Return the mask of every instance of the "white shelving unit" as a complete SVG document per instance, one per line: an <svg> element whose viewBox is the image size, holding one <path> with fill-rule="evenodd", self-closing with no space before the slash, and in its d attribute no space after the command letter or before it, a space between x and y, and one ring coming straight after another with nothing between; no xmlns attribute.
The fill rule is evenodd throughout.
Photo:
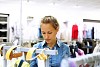
<svg viewBox="0 0 100 67"><path fill-rule="evenodd" d="M9 19L8 21L9 15L9 14L0 13L0 40L2 40L4 42L8 42L9 40L9 32L8 29L9 31L8 27L8 23Z"/></svg>

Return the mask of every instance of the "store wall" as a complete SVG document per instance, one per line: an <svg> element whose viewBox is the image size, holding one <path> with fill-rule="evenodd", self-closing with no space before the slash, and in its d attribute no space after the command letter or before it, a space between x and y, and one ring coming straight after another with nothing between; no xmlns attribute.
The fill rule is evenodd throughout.
<svg viewBox="0 0 100 67"><path fill-rule="evenodd" d="M8 19L9 25L9 32L10 30L9 35L10 38L9 38L11 42L11 39L13 39L13 36L11 32L12 32L11 27L15 27L15 29L19 30L20 28L19 29L20 19L20 2L0 2L0 13L9 14L9 21ZM16 31L15 30L15 35L18 36L20 34Z"/></svg>
<svg viewBox="0 0 100 67"><path fill-rule="evenodd" d="M43 4L31 2L23 2L23 10L22 14L23 12L23 17L25 20L23 20L24 24L26 23L24 22L28 23L25 21L28 19L26 19L28 15L29 16L33 16L34 18L32 24L33 22L33 27L34 25L35 24L40 25L37 23L40 23L41 18L45 16L46 15L51 15L57 18L60 24L60 32L61 32L65 29L67 28L64 28L63 23L63 22L68 21L70 32L71 34L71 29L72 25L77 23L79 25L81 21L82 24L82 11L79 10L79 11L75 9L68 9L70 8L67 9L64 5L54 4ZM60 35L58 35L58 38L60 38ZM81 30L80 27L79 29ZM32 37L31 35L30 37Z"/></svg>
<svg viewBox="0 0 100 67"><path fill-rule="evenodd" d="M31 2L23 1L21 6L21 2L16 2L4 3L0 4L0 11L1 13L5 13L10 14L9 22L10 26L9 24L10 28L9 26L10 29L13 25L17 30L16 35L20 37L20 32L21 34L20 27L21 27L23 37L22 35L22 37L24 41L36 39L38 38L38 31L39 25L41 18L45 16L46 15L51 15L57 18L60 24L60 33L64 28L62 27L64 27L62 22L67 21L68 21L69 28L70 30L70 34L71 32L71 28L73 24L77 24L79 27L79 32L80 36L79 34L80 39L82 39L82 35L80 34L82 34L83 24L83 19L89 18L92 19L100 19L100 12L99 14L100 10L89 10L81 9L81 10L78 8L66 7L65 5L53 4L54 3L48 4L43 4L37 3L30 1ZM35 18L31 19L31 22L30 20L29 22L27 18L30 16ZM12 39L12 35L10 34L10 40ZM9 32L11 33L11 31Z"/></svg>

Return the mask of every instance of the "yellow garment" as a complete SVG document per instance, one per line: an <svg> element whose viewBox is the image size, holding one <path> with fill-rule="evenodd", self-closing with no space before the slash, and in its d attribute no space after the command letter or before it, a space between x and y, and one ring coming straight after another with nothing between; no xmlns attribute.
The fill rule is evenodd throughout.
<svg viewBox="0 0 100 67"><path fill-rule="evenodd" d="M44 51L47 49L43 49L40 54L37 55L37 58L40 60L47 60L48 56L44 54Z"/></svg>
<svg viewBox="0 0 100 67"><path fill-rule="evenodd" d="M18 46L12 46L6 53L6 58L7 60L11 60L12 58L12 53L13 49L14 49Z"/></svg>
<svg viewBox="0 0 100 67"><path fill-rule="evenodd" d="M2 47L4 46L0 45L0 55L2 52Z"/></svg>
<svg viewBox="0 0 100 67"><path fill-rule="evenodd" d="M31 60L32 58L33 53L35 52L36 48L30 48L32 49L28 49L30 50L28 51L26 56L26 60ZM44 50L46 49L43 49L43 51L40 51L42 52L35 57L41 60L46 60L47 59L47 55L44 54Z"/></svg>
<svg viewBox="0 0 100 67"><path fill-rule="evenodd" d="M19 64L21 60L20 59L16 60L14 64L13 63L11 67L16 67L14 66L18 67ZM30 67L30 64L27 62L25 61L23 62L21 67Z"/></svg>
<svg viewBox="0 0 100 67"><path fill-rule="evenodd" d="M47 55L46 55L43 53L40 54L36 57L41 60L46 60L47 59Z"/></svg>
<svg viewBox="0 0 100 67"><path fill-rule="evenodd" d="M33 53L35 52L36 48L32 48L30 49L29 49L26 55L26 60L31 60L32 58Z"/></svg>

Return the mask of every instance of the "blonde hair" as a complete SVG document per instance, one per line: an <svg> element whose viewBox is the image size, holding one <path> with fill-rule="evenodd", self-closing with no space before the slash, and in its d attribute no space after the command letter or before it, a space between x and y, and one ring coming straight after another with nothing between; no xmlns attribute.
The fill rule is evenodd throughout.
<svg viewBox="0 0 100 67"><path fill-rule="evenodd" d="M55 29L59 28L59 24L56 18L52 16L46 16L41 20L41 25L42 23L46 24L50 24L48 23L52 24L52 25Z"/></svg>

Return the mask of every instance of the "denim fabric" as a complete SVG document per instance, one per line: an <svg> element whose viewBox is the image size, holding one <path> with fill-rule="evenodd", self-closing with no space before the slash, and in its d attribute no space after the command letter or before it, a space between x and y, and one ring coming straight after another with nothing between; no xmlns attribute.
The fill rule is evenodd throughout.
<svg viewBox="0 0 100 67"><path fill-rule="evenodd" d="M57 41L57 42L53 48L50 50L58 50L58 54L56 55L50 55L49 58L49 66L52 67L60 67L61 60L66 56L68 56L69 58L70 54L70 50L68 46L66 46L68 45L58 40ZM40 42L34 45L33 47L42 49L45 48L50 48L46 45L48 44L44 41L42 42ZM38 67L37 64L37 59L35 59L30 62L30 67ZM33 54L33 57L37 55L35 54Z"/></svg>

